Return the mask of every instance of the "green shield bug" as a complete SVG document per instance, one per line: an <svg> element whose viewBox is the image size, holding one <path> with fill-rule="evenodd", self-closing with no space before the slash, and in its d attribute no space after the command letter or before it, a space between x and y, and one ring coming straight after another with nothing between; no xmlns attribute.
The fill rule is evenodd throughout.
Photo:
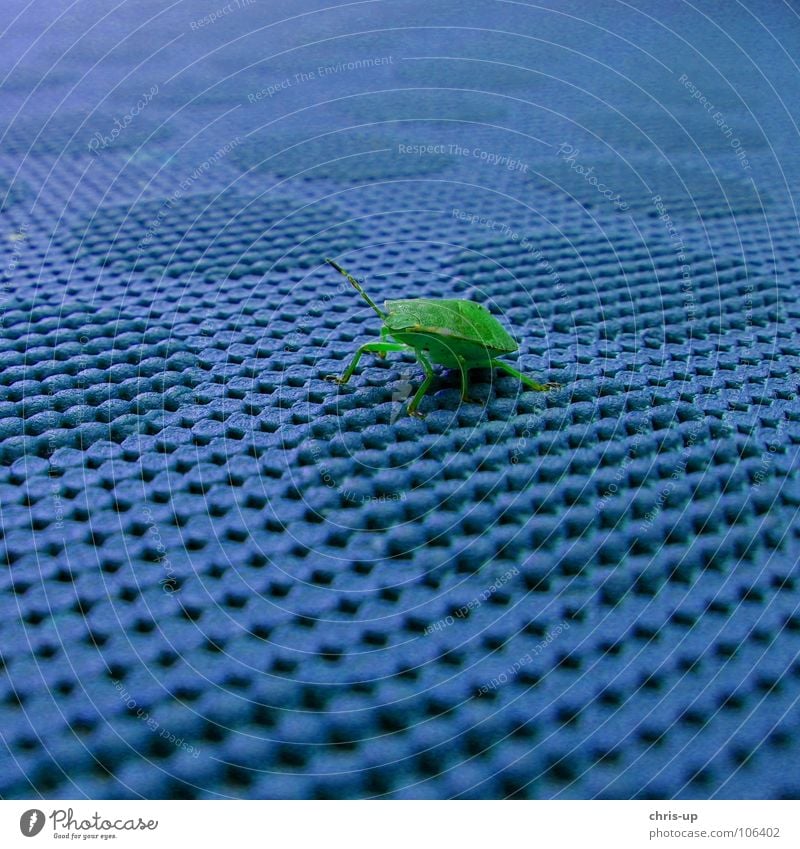
<svg viewBox="0 0 800 849"><path fill-rule="evenodd" d="M541 384L527 377L507 363L496 358L518 351L518 344L493 315L482 304L462 299L433 299L425 298L385 301L383 311L375 304L356 279L330 258L325 260L346 278L382 320L381 340L364 344L357 351L341 377L329 375L325 378L342 385L348 382L364 352L383 357L390 352L410 352L415 355L425 374L425 378L408 406L408 414L422 418L418 408L435 376L432 363L460 371L463 402L468 400L468 371L473 368L499 368L514 376L533 390L544 391L559 386L553 383Z"/></svg>

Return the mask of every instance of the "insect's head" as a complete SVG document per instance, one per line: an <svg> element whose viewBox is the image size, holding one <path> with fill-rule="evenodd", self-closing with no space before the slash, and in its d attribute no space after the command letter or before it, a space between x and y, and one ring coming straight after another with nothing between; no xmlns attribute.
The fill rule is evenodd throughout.
<svg viewBox="0 0 800 849"><path fill-rule="evenodd" d="M378 315L383 320L387 319L387 314L376 305L354 277L344 270L340 265L330 258L326 258L326 262L329 264L345 277L364 299L368 304Z"/></svg>

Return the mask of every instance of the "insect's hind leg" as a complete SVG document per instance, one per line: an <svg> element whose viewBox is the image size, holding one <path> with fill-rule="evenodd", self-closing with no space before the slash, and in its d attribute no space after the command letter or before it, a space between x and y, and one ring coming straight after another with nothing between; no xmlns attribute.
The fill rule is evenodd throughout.
<svg viewBox="0 0 800 849"><path fill-rule="evenodd" d="M465 403L481 403L469 397L469 385L468 370L466 366L462 364L459 366L459 370L461 379L461 400Z"/></svg>
<svg viewBox="0 0 800 849"><path fill-rule="evenodd" d="M340 377L333 375L326 375L324 379L340 384L346 384L349 380L354 372L361 358L364 353L374 353L380 356L390 352L397 352L409 350L408 346L399 343L381 342L368 342L359 347L349 365Z"/></svg>
<svg viewBox="0 0 800 849"><path fill-rule="evenodd" d="M462 363L458 366L461 382L461 399L464 403L468 401L468 374L466 369Z"/></svg>
<svg viewBox="0 0 800 849"><path fill-rule="evenodd" d="M559 384L553 383L541 384L529 378L507 363L497 359L492 359L491 364L495 367L500 368L518 379L533 390L538 391L547 391L551 389L559 388Z"/></svg>
<svg viewBox="0 0 800 849"><path fill-rule="evenodd" d="M408 411L409 415L420 418L424 418L424 414L420 413L417 409L420 403L427 391L431 383L435 377L435 373L429 359L418 349L415 353L426 375L425 379L415 394L408 407Z"/></svg>

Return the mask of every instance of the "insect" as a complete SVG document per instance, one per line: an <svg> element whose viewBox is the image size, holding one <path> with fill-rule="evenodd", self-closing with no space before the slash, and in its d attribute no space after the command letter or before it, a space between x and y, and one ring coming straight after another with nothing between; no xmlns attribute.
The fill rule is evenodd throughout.
<svg viewBox="0 0 800 849"><path fill-rule="evenodd" d="M325 379L345 385L353 374L363 354L372 353L382 358L391 352L409 352L415 355L425 374L425 378L408 406L408 414L423 418L418 409L435 376L432 363L460 371L462 400L468 403L468 371L473 368L499 368L514 376L533 390L544 391L559 386L553 383L541 384L527 377L507 363L496 358L518 351L517 343L492 314L481 304L463 299L435 299L385 300L383 311L375 304L357 280L332 259L325 260L346 278L382 320L381 339L361 346L341 376L329 375Z"/></svg>

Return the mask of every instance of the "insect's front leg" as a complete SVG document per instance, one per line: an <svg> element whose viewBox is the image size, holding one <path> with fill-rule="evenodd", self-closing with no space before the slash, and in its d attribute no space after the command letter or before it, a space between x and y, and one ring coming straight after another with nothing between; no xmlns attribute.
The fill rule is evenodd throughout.
<svg viewBox="0 0 800 849"><path fill-rule="evenodd" d="M416 355L425 372L425 379L417 391L408 407L408 411L409 415L420 418L424 418L424 414L419 412L417 408L422 400L435 376L432 365L426 356L420 350L416 350Z"/></svg>
<svg viewBox="0 0 800 849"><path fill-rule="evenodd" d="M360 360L364 353L374 353L384 356L389 352L402 351L407 350L407 346L398 343L382 342L369 342L359 347L349 365L340 377L333 375L326 375L324 379L340 384L346 384L354 373Z"/></svg>

